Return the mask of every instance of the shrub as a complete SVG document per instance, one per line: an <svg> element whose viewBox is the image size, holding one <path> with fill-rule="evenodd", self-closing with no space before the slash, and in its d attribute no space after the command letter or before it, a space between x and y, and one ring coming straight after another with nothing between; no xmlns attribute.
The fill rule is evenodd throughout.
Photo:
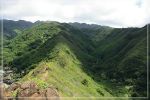
<svg viewBox="0 0 150 100"><path fill-rule="evenodd" d="M104 94L99 88L95 90L101 95L104 96Z"/></svg>
<svg viewBox="0 0 150 100"><path fill-rule="evenodd" d="M81 81L82 84L86 86L88 86L88 80L85 79Z"/></svg>

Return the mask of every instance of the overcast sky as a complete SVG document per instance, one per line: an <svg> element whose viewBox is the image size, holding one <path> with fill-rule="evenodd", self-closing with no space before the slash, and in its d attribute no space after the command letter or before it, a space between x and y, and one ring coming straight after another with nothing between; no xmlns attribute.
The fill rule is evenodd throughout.
<svg viewBox="0 0 150 100"><path fill-rule="evenodd" d="M1 0L1 14L3 14L3 19L21 20L19 19L31 21L33 22L38 20L42 20L47 21L45 20L64 22L79 22L92 23L116 27L139 27L143 26L148 23L150 23L150 0Z"/></svg>

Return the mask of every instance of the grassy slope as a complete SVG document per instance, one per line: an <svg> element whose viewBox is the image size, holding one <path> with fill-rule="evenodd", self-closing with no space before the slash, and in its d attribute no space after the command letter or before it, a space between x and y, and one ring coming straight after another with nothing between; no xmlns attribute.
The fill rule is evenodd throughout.
<svg viewBox="0 0 150 100"><path fill-rule="evenodd" d="M88 75L86 70L85 70L87 59L92 58L89 54L93 48L92 46L89 46L90 43L85 35L81 33L79 33L80 31L75 29L70 26L66 24L61 24L54 22L50 23L44 23L33 27L29 29L24 31L24 32L13 39L10 42L4 49L5 53L5 63L9 62L11 66L13 66L18 72L22 72L24 71L26 75L19 81L22 82L30 80L34 80L41 88L45 88L50 85L51 85L58 89L59 93L63 96L104 96L108 97L118 95L124 95L124 93L118 94L115 93L114 90L103 83L97 83Z"/></svg>
<svg viewBox="0 0 150 100"><path fill-rule="evenodd" d="M35 80L37 83L39 80L45 82L50 85L58 89L58 90L62 97L63 96L102 96L102 94L98 94L100 93L96 91L99 89L105 96L112 96L110 93L105 90L103 85L99 84L98 84L85 73L82 69L82 64L76 57L72 52L68 46L62 42L57 44L56 44L52 51L50 55L51 55L55 54L55 57L49 60L43 60L36 65L36 68L29 72L22 80L22 81L29 80ZM82 84L82 82L85 78L86 79L88 83L86 85ZM49 70L42 72L42 71L45 67L49 68ZM38 74L35 74L36 73Z"/></svg>
<svg viewBox="0 0 150 100"><path fill-rule="evenodd" d="M128 73L128 64L134 65L134 60L138 61L142 61L141 65L145 66L145 53L143 54L145 43L145 36L147 35L143 35L145 30L140 32L139 29L113 29L112 32L102 37L103 40L101 41L94 47L93 43L89 40L89 36L82 33L83 30L74 29L74 28L67 24L62 24L55 22L51 22L45 23L35 25L29 29L22 31L24 32L13 39L5 46L4 51L4 63L12 66L19 72L24 71L26 75L19 81L23 82L28 80L32 80L36 81L41 88L45 88L49 85L51 85L56 88L57 88L61 96L107 96L105 97L112 96L127 96L131 93L125 89L126 84L121 85L115 83L111 80L116 79L118 83L123 79L129 79L132 78L127 76L123 77L117 78L123 74ZM141 84L140 81L135 81L132 83ZM105 80L104 82L101 76L106 76ZM139 76L146 72L142 69L143 72L140 73ZM100 38L101 36L100 32L97 34ZM97 82L93 80L93 79L100 80ZM134 73L135 73L141 69L137 69ZM95 47L98 47L94 53ZM138 59L134 58L138 56L140 57ZM119 71L125 71L120 74ZM140 68L139 65L137 62L137 66ZM94 38L92 35L92 41ZM144 78L142 76L140 79ZM133 69L135 68L133 65ZM137 89L135 86L135 90ZM93 55L90 54L93 53Z"/></svg>

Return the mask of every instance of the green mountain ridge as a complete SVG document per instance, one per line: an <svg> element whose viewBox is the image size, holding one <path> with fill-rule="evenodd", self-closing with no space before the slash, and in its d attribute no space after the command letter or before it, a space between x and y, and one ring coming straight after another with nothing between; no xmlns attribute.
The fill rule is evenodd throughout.
<svg viewBox="0 0 150 100"><path fill-rule="evenodd" d="M63 23L55 22L38 22L38 24L35 24L31 27L24 30L19 34L11 40L4 43L4 65L10 67L15 70L16 74L15 79L19 74L19 82L23 82L31 80L35 81L41 88L45 88L50 85L56 88L61 96L73 96L77 97L86 96L106 97L131 96L146 96L146 77L146 62L147 64L146 55L146 35L146 27L140 28L135 28L117 29L108 27L96 26L94 25L90 30L89 25L88 25L83 28L77 28L72 24ZM96 27L95 30L93 27Z"/></svg>
<svg viewBox="0 0 150 100"><path fill-rule="evenodd" d="M3 27L4 34L4 38L6 38L10 39L15 37L16 35L17 34L18 34L23 30L32 26L33 23L31 22L26 21L22 20L17 21L9 20L3 19L5 20L0 20L0 22L3 22ZM2 27L1 25L0 23L0 27Z"/></svg>
<svg viewBox="0 0 150 100"><path fill-rule="evenodd" d="M62 96L88 96L101 96L104 94L107 96L111 96L111 94L106 91L101 85L99 85L95 82L87 75L81 70L83 66L82 64L77 58L74 53L69 49L78 50L76 51L82 55L79 56L83 57L87 57L87 55L83 53L88 51L79 45L84 43L84 42L78 38L74 36L68 36L71 34L66 31L62 30L64 31L60 31L55 35L53 37L48 39L41 45L35 50L31 51L23 56L19 57L13 61L13 67L14 65L16 69L17 67L18 72L23 70L28 69L29 73L21 80L25 81L30 80L39 81L39 77L41 77L41 78L40 82L43 78L43 75L39 76L40 74L34 75L36 74L32 75L41 69L41 66L47 67L53 71L47 72L48 76L51 77L49 80L43 80L43 83L51 85L51 84L60 89ZM34 26L32 30L35 28L37 29L35 30L42 29L47 30L44 28L48 28L51 26L46 27L44 26L49 24L50 23L46 23L46 24L38 26L38 29ZM84 86L82 82L82 81L86 80L87 81L89 86ZM105 92L105 93L99 94L98 89ZM68 73L61 77L60 75L62 75L66 70ZM77 39L79 43L74 43L75 39ZM59 78L63 79L60 84L60 82ZM33 66L33 71L31 71L31 70ZM45 75L45 72L41 74ZM66 88L68 91L70 92L66 92ZM67 84L71 84L69 85L67 87ZM26 67L30 67L29 69ZM67 39L70 38L70 40ZM79 81L75 82L77 80ZM78 84L78 86L75 85ZM36 35L37 37L37 32ZM14 43L17 44L19 43ZM82 59L84 58L79 58ZM52 74L53 76L50 75ZM78 80L79 77L80 79ZM84 88L86 89L81 89Z"/></svg>

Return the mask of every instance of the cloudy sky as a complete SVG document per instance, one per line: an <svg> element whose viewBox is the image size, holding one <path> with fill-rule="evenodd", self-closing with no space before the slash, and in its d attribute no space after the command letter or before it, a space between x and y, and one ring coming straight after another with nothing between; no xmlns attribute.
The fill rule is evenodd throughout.
<svg viewBox="0 0 150 100"><path fill-rule="evenodd" d="M150 23L150 0L1 0L1 7L0 11L3 16L4 19L6 19L21 20L19 19L31 21L33 22L38 20L42 20L46 21L47 20L63 22L78 22L93 23L102 25L106 25L116 27L139 27L143 26L148 23Z"/></svg>

